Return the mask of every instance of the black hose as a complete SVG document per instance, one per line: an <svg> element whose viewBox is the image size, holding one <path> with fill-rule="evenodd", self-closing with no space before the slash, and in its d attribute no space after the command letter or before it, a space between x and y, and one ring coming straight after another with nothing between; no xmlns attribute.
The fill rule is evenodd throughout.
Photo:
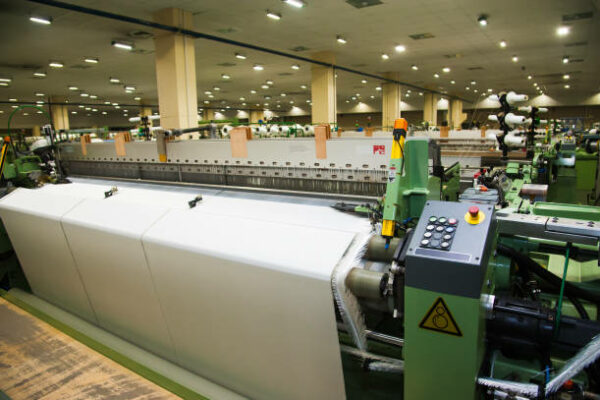
<svg viewBox="0 0 600 400"><path fill-rule="evenodd" d="M524 268L538 276L555 288L560 288L562 280L529 257L509 247L498 243L497 248L499 253L509 257L514 260L518 264L520 268ZM600 296L578 287L569 282L565 282L565 293L583 319L589 319L589 315L577 298L584 299L596 304L600 304Z"/></svg>

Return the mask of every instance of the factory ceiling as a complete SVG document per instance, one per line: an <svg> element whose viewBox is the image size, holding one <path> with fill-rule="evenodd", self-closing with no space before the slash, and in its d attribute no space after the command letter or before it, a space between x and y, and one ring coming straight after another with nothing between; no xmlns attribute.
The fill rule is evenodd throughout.
<svg viewBox="0 0 600 400"><path fill-rule="evenodd" d="M599 0L530 0L526 2L501 2L485 0L387 0L364 3L344 0L306 0L304 8L296 8L280 0L172 0L102 1L68 0L68 3L148 20L154 12L166 7L178 7L194 12L194 31L256 45L308 58L316 52L335 52L337 65L377 75L398 71L401 81L468 99L474 103L491 90L515 89L533 96L542 92L554 97L592 96L600 92L600 33ZM157 105L153 36L155 32L150 28L27 1L0 0L0 31L3 35L0 77L13 79L6 87L0 87L0 101L46 101L49 95L63 96L71 102L98 104L87 111L108 109L104 103L111 102L110 112L120 114L141 102ZM199 107L260 108L288 110L292 107L310 107L310 63L203 39L196 39L196 60ZM378 108L381 81L338 70L338 103L364 102ZM404 88L405 102L420 106L419 90ZM110 44L116 40L134 43L134 51L119 50ZM53 23L46 25L30 22L30 16L51 17ZM568 34L561 36L557 32L558 27L568 27ZM278 21L267 17L267 11L282 16ZM63 63L62 69L49 67L51 61ZM97 64L84 61L86 57L99 59ZM127 93L124 85L133 85L136 89ZM45 72L47 77L35 77L34 72ZM265 68L260 72L253 68L257 63ZM109 83L110 77L119 79L119 83ZM486 18L486 27L477 21ZM112 103L120 103L116 112Z"/></svg>

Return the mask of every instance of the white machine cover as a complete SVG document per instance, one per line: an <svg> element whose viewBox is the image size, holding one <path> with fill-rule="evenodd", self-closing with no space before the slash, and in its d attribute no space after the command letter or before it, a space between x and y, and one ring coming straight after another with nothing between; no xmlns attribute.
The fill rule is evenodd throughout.
<svg viewBox="0 0 600 400"><path fill-rule="evenodd" d="M101 185L78 183L66 185L47 185L39 189L18 189L0 200L0 214L34 294L193 372L248 397L262 399L343 399L345 394L331 286L332 272L354 243L371 229L366 220L341 213L328 207L205 195L195 208L188 207L192 195L167 190L124 187L107 199L103 193L111 188Z"/></svg>

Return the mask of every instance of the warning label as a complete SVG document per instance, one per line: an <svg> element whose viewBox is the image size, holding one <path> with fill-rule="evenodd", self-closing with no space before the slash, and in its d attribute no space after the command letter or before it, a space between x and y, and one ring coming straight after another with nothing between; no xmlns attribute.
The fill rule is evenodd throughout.
<svg viewBox="0 0 600 400"><path fill-rule="evenodd" d="M388 180L390 183L395 181L396 177L396 167L392 167L394 166L390 167L388 175Z"/></svg>
<svg viewBox="0 0 600 400"><path fill-rule="evenodd" d="M373 145L373 155L385 155L385 145Z"/></svg>
<svg viewBox="0 0 600 400"><path fill-rule="evenodd" d="M449 308L441 297L438 297L437 299L430 308L422 320L419 325L420 328L461 337L462 333L452 315Z"/></svg>

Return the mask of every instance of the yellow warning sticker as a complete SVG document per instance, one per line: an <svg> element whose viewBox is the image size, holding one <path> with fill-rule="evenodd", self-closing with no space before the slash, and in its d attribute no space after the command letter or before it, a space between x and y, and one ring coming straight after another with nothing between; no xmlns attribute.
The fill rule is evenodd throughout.
<svg viewBox="0 0 600 400"><path fill-rule="evenodd" d="M433 331L461 337L462 333L444 300L439 296L430 308L420 323L418 327Z"/></svg>

